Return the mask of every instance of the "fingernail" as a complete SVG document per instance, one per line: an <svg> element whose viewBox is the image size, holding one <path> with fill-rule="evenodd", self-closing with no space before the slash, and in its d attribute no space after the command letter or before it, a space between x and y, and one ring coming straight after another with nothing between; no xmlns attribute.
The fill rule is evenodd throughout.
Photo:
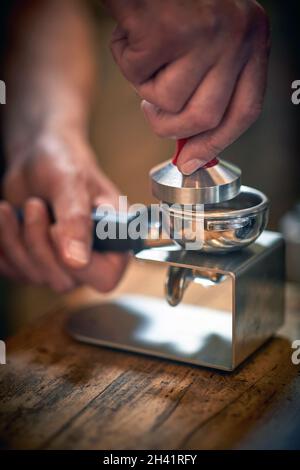
<svg viewBox="0 0 300 470"><path fill-rule="evenodd" d="M197 170L203 165L203 161L202 161L198 159L192 159L181 165L181 172L186 175L190 175L191 174Z"/></svg>
<svg viewBox="0 0 300 470"><path fill-rule="evenodd" d="M82 265L86 265L89 261L90 254L87 246L84 242L77 240L69 240L66 245L66 257L77 264Z"/></svg>

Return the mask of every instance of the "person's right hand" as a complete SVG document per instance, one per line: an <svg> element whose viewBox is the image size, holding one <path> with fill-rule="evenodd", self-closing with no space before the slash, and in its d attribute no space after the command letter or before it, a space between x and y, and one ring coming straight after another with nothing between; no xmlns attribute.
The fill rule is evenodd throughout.
<svg viewBox="0 0 300 470"><path fill-rule="evenodd" d="M118 282L126 266L128 256L114 253L99 254L91 251L91 208L101 203L116 205L118 195L118 191L97 166L91 149L85 138L79 132L65 128L32 140L29 148L15 149L15 154L8 166L4 181L4 200L0 201L0 273L13 279L48 285L54 290L60 292L67 291L80 284L87 284L102 292L110 291ZM24 223L20 225L16 216L15 207L24 209ZM57 222L51 226L46 203L52 207Z"/></svg>
<svg viewBox="0 0 300 470"><path fill-rule="evenodd" d="M111 47L114 58L125 76L132 84L142 99L142 108L152 128L158 136L176 139L188 139L181 152L177 161L177 165L181 172L188 175L214 158L241 135L259 116L262 106L266 84L269 46L269 26L268 19L262 7L255 0L195 0L191 1L173 0L105 0L117 22L112 38Z"/></svg>

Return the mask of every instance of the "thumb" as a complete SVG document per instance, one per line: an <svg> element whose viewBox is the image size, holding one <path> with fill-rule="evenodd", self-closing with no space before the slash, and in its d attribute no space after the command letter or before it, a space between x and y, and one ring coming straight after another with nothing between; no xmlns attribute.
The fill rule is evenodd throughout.
<svg viewBox="0 0 300 470"><path fill-rule="evenodd" d="M51 229L51 235L60 257L67 266L74 268L83 268L89 264L91 255L91 231L92 223L90 214L91 208L91 203L88 189L84 183L76 182L69 180L64 182L63 187L56 187L56 194L52 202L56 222Z"/></svg>
<svg viewBox="0 0 300 470"><path fill-rule="evenodd" d="M182 173L187 176L191 175L193 173L200 168L206 168L206 166L211 166L216 163L215 156L207 154L207 158L205 157L199 158L199 149L194 142L195 138L183 138L177 140L177 144L175 153L172 159L172 163L175 164Z"/></svg>

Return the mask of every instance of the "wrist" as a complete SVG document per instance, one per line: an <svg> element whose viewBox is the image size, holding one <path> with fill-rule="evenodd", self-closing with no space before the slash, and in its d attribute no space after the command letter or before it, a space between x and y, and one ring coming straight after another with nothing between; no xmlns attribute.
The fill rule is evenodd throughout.
<svg viewBox="0 0 300 470"><path fill-rule="evenodd" d="M4 146L7 163L10 164L17 160L26 158L26 155L40 151L46 150L50 147L54 147L56 142L88 142L88 126L85 119L74 118L73 116L63 116L53 115L35 124L31 123L25 124L19 127L16 123L12 127L13 133L7 128L4 134Z"/></svg>

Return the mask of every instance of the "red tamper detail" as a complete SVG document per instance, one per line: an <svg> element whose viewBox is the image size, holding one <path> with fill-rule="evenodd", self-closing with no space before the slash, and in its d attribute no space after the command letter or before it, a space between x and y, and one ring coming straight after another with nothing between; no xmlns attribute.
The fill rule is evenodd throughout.
<svg viewBox="0 0 300 470"><path fill-rule="evenodd" d="M188 140L187 138L183 138L185 139L181 139L177 140L177 145L175 153L172 159L172 162L175 166L177 163L177 161L180 153L182 149ZM219 163L219 159L215 158L213 159L202 167L204 169L206 169L214 166Z"/></svg>
<svg viewBox="0 0 300 470"><path fill-rule="evenodd" d="M202 168L205 169L212 167L219 163L219 162L218 158L215 158L213 159L203 166Z"/></svg>
<svg viewBox="0 0 300 470"><path fill-rule="evenodd" d="M182 149L186 143L188 139L186 138L182 139L177 140L177 145L175 153L172 159L172 162L175 166L177 162L177 160Z"/></svg>

